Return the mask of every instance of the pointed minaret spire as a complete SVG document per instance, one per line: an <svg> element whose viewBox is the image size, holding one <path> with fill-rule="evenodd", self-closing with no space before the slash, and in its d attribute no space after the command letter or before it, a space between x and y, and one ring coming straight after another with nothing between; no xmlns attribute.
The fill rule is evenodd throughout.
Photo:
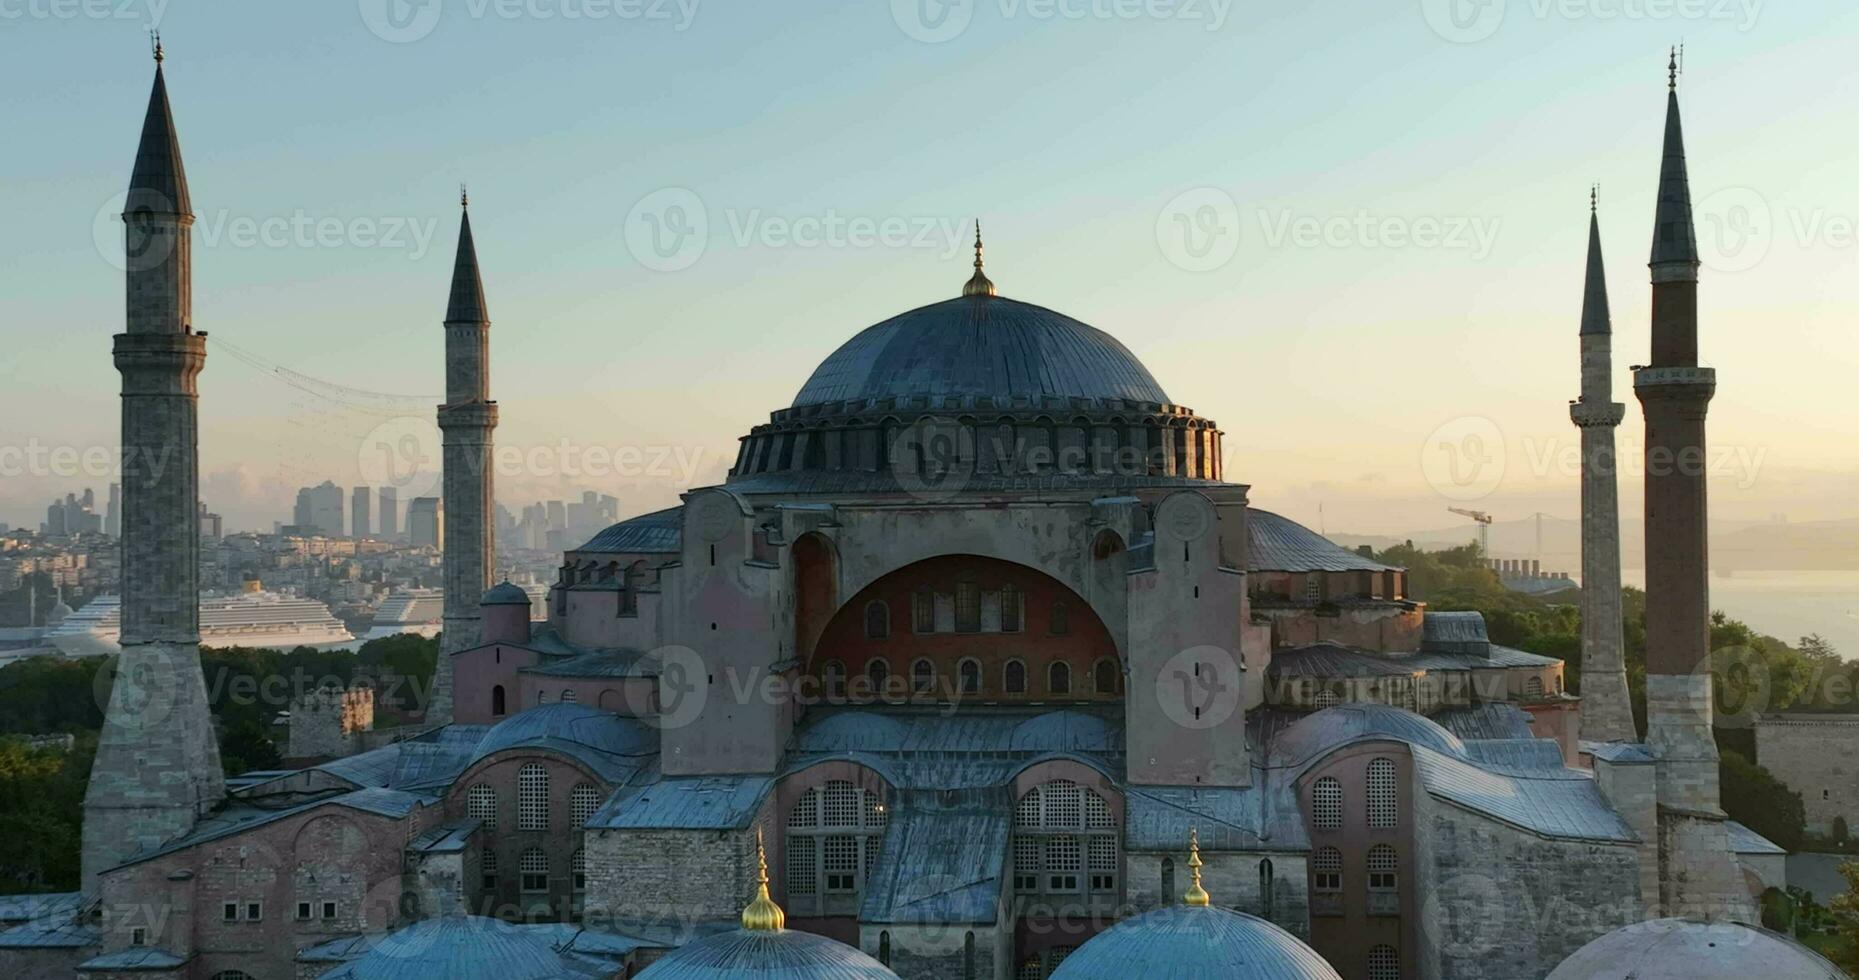
<svg viewBox="0 0 1859 980"><path fill-rule="evenodd" d="M489 321L469 218L467 192L461 184L461 223L450 296L445 323L480 323Z"/></svg>
<svg viewBox="0 0 1859 980"><path fill-rule="evenodd" d="M996 288L983 271L983 247L978 218L975 223L974 262L974 273L970 280L963 286L962 295L969 297L991 297L996 295Z"/></svg>
<svg viewBox="0 0 1859 980"><path fill-rule="evenodd" d="M1669 60L1669 85L1662 160L1657 198L1655 233L1650 262L1655 283L1673 281L1696 281L1699 258L1688 183L1688 175L1676 85L1678 73L1678 52L1674 47Z"/></svg>
<svg viewBox="0 0 1859 980"><path fill-rule="evenodd" d="M1605 279L1605 272L1598 225L1598 184L1591 191L1591 220L1588 247L1585 285L1580 330L1581 335L1611 334L1611 318Z"/></svg>
<svg viewBox="0 0 1859 980"><path fill-rule="evenodd" d="M169 215L192 215L191 204L179 145L162 69L164 55L159 36L154 35L154 57L157 67L134 164L124 212L144 212Z"/></svg>

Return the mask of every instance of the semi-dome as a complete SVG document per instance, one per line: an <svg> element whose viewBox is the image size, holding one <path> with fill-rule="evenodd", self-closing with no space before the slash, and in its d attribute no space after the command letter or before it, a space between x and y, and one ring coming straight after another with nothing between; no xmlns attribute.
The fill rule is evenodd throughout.
<svg viewBox="0 0 1859 980"><path fill-rule="evenodd" d="M458 915L421 921L383 937L366 955L327 974L331 980L403 980L414 977L443 977L449 980L554 980L569 974L558 951L542 936L493 918Z"/></svg>
<svg viewBox="0 0 1859 980"><path fill-rule="evenodd" d="M1667 918L1633 924L1604 935L1581 948L1551 972L1546 980L1754 980L1758 978L1788 978L1792 980L1841 980L1845 975L1830 962L1806 946L1776 932L1736 923Z"/></svg>
<svg viewBox="0 0 1859 980"><path fill-rule="evenodd" d="M1170 403L1165 391L1133 353L1111 335L1050 309L1000 296L962 296L908 311L867 328L841 346L820 364L792 402L794 408L846 402L894 399L990 396L1003 408L1022 398L1037 406L1047 398L1121 399L1159 405Z"/></svg>

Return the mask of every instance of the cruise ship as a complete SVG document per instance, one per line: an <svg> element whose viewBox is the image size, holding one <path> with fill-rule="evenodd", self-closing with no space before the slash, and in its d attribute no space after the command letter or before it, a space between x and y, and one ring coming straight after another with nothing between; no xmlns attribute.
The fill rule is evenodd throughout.
<svg viewBox="0 0 1859 980"><path fill-rule="evenodd" d="M427 637L437 635L443 627L443 589L412 588L395 591L382 599L375 613L372 625L361 638L361 642L404 633L413 633Z"/></svg>
<svg viewBox="0 0 1859 980"><path fill-rule="evenodd" d="M327 650L346 646L356 639L320 600L255 590L232 595L203 594L199 608L201 645L216 647L240 646L284 650L305 646ZM120 652L120 595L100 595L73 613L46 635L45 642L67 656L99 656Z"/></svg>

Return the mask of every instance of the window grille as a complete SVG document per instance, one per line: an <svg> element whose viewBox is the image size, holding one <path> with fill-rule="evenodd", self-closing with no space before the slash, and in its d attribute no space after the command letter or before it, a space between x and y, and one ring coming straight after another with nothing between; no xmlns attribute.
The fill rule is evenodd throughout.
<svg viewBox="0 0 1859 980"><path fill-rule="evenodd" d="M1385 944L1375 946L1370 950L1368 958L1368 980L1400 980L1400 968L1398 954L1394 948Z"/></svg>
<svg viewBox="0 0 1859 980"><path fill-rule="evenodd" d="M970 581L957 582L955 597L955 627L958 632L975 632L980 630L980 589L978 583Z"/></svg>
<svg viewBox="0 0 1859 980"><path fill-rule="evenodd" d="M598 790L592 785L583 783L575 786L571 791L571 813L575 828L579 828L584 826L598 808L600 802Z"/></svg>
<svg viewBox="0 0 1859 980"><path fill-rule="evenodd" d="M913 597L913 629L919 633L929 633L934 631L934 595L926 586L917 590Z"/></svg>
<svg viewBox="0 0 1859 980"><path fill-rule="evenodd" d="M1396 888L1398 879L1396 853L1390 845L1376 845L1369 850L1367 863L1369 886L1371 890L1384 891L1391 891Z"/></svg>
<svg viewBox="0 0 1859 980"><path fill-rule="evenodd" d="M1058 892L1078 891L1079 887L1079 873L1081 866L1079 838L1067 835L1050 836L1045 839L1042 858L1046 875L1047 891Z"/></svg>
<svg viewBox="0 0 1859 980"><path fill-rule="evenodd" d="M531 763L521 767L518 774L518 831L539 831L548 829L548 815L549 774L544 766Z"/></svg>
<svg viewBox="0 0 1859 980"><path fill-rule="evenodd" d="M1001 631L1006 632L1019 632L1021 628L1021 615L1020 594L1012 584L1003 585L1000 593L1001 609Z"/></svg>
<svg viewBox="0 0 1859 980"><path fill-rule="evenodd" d="M492 831L497 830L497 805L495 788L485 784L476 784L467 793L467 812L470 817L479 820L482 829Z"/></svg>
<svg viewBox="0 0 1859 980"><path fill-rule="evenodd" d="M1392 760L1385 758L1376 758L1369 764L1367 772L1368 823L1371 828L1386 829L1395 827L1397 822L1396 767Z"/></svg>
<svg viewBox="0 0 1859 980"><path fill-rule="evenodd" d="M1021 828L1036 828L1040 826L1040 820L1042 793L1040 788L1035 787L1022 796L1016 805L1015 826Z"/></svg>
<svg viewBox="0 0 1859 980"><path fill-rule="evenodd" d="M1118 830L1107 802L1097 793L1069 780L1056 779L1029 790L1016 802L1014 852L1016 890L1056 893L1114 892L1118 886L1120 855Z"/></svg>
<svg viewBox="0 0 1859 980"><path fill-rule="evenodd" d="M1314 786L1312 794L1313 821L1318 829L1327 830L1341 829L1342 822L1343 791L1340 783L1336 778L1326 776L1319 779Z"/></svg>
<svg viewBox="0 0 1859 980"><path fill-rule="evenodd" d="M1049 667L1048 680L1048 688L1050 693L1057 694L1069 694L1071 689L1070 670L1069 665L1063 662L1055 662Z"/></svg>
<svg viewBox="0 0 1859 980"><path fill-rule="evenodd" d="M1024 836L1014 838L1014 883L1017 891L1037 891L1040 866L1040 841L1037 837Z"/></svg>
<svg viewBox="0 0 1859 980"><path fill-rule="evenodd" d="M790 899L828 894L856 894L861 891L865 875L875 861L888 815L881 796L842 779L808 789L795 803L787 815L788 831L784 874Z"/></svg>
<svg viewBox="0 0 1859 980"><path fill-rule="evenodd" d="M976 694L980 692L981 684L981 670L979 662L968 658L959 664L960 691L964 694Z"/></svg>
<svg viewBox="0 0 1859 980"><path fill-rule="evenodd" d="M1340 892L1342 888L1342 859L1340 851L1331 845L1319 848L1313 857L1312 862L1314 890L1322 892Z"/></svg>
<svg viewBox="0 0 1859 980"><path fill-rule="evenodd" d="M859 838L852 836L836 835L824 837L821 841L822 858L821 862L827 892L850 893L857 891L857 881L860 869L860 857Z"/></svg>
<svg viewBox="0 0 1859 980"><path fill-rule="evenodd" d="M571 862L572 887L577 894L586 891L586 866L584 850L578 849L572 854Z"/></svg>
<svg viewBox="0 0 1859 980"><path fill-rule="evenodd" d="M546 853L540 848L531 848L524 851L520 858L519 867L521 889L525 892L546 892L548 888L548 861Z"/></svg>
<svg viewBox="0 0 1859 980"><path fill-rule="evenodd" d="M578 695L576 691L572 689L564 689L560 699L562 703L574 703L578 702Z"/></svg>
<svg viewBox="0 0 1859 980"><path fill-rule="evenodd" d="M498 861L495 851L487 848L482 852L480 866L480 882L481 890L488 891L494 891L497 883Z"/></svg>
<svg viewBox="0 0 1859 980"><path fill-rule="evenodd" d="M1003 690L1010 694L1025 694L1027 689L1026 666L1022 661L1014 660L1007 663L1003 669Z"/></svg>
<svg viewBox="0 0 1859 980"><path fill-rule="evenodd" d="M786 879L787 891L790 896L809 896L817 894L818 868L817 839L810 836L789 836L786 846Z"/></svg>
<svg viewBox="0 0 1859 980"><path fill-rule="evenodd" d="M934 666L927 658L915 660L911 668L913 690L918 693L931 693L934 688Z"/></svg>
<svg viewBox="0 0 1859 980"><path fill-rule="evenodd" d="M1335 691L1327 688L1317 692L1315 699L1315 705L1319 709L1336 706L1341 703L1341 698Z"/></svg>

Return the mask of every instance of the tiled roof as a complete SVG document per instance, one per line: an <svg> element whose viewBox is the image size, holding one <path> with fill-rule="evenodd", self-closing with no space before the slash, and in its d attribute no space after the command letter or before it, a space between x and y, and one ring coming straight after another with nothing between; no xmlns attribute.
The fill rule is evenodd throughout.
<svg viewBox="0 0 1859 980"><path fill-rule="evenodd" d="M970 790L945 803L935 792L905 792L896 794L879 855L869 877L859 921L869 923L994 923L1000 909L1012 812L1011 794L1003 786L992 791Z"/></svg>
<svg viewBox="0 0 1859 980"><path fill-rule="evenodd" d="M1001 297L981 299L955 298L904 312L860 332L823 360L794 399L793 407L920 396L991 396L996 399L1070 397L1127 399L1161 405L1170 402L1165 392L1134 354L1111 335L1049 309Z"/></svg>
<svg viewBox="0 0 1859 980"><path fill-rule="evenodd" d="M616 523L601 531L575 551L588 552L632 554L676 553L681 549L682 505L638 516Z"/></svg>
<svg viewBox="0 0 1859 980"><path fill-rule="evenodd" d="M1638 838L1602 796L1591 777L1573 770L1539 771L1528 775L1494 772L1465 760L1415 745L1412 753L1417 773L1431 795L1520 828L1547 836L1615 843L1639 843Z"/></svg>
<svg viewBox="0 0 1859 980"><path fill-rule="evenodd" d="M1248 553L1248 571L1308 572L1377 571L1398 570L1393 566L1377 562L1332 542L1311 530L1272 512L1250 508L1248 512L1249 544Z"/></svg>
<svg viewBox="0 0 1859 980"><path fill-rule="evenodd" d="M468 847L470 837L480 826L480 820L469 818L464 820L438 825L423 832L407 845L407 851L417 853L460 853Z"/></svg>
<svg viewBox="0 0 1859 980"><path fill-rule="evenodd" d="M1487 653L1490 643L1483 614L1475 611L1428 611L1422 620L1422 649L1427 652L1483 655Z"/></svg>
<svg viewBox="0 0 1859 980"><path fill-rule="evenodd" d="M1515 704L1507 702L1488 702L1480 704L1442 709L1432 716L1434 721L1462 739L1533 739L1529 715Z"/></svg>
<svg viewBox="0 0 1859 980"><path fill-rule="evenodd" d="M133 947L94 957L78 965L79 971L110 971L131 972L172 970L185 964L188 960L171 952L153 947Z"/></svg>
<svg viewBox="0 0 1859 980"><path fill-rule="evenodd" d="M1731 820L1726 822L1733 851L1738 854L1767 855L1786 855L1788 851L1740 822Z"/></svg>
<svg viewBox="0 0 1859 980"><path fill-rule="evenodd" d="M1375 653L1353 649L1330 641L1299 647L1272 651L1268 672L1275 677L1321 677L1330 678L1386 676L1409 676L1424 668Z"/></svg>
<svg viewBox="0 0 1859 980"><path fill-rule="evenodd" d="M1131 850L1178 852L1184 847L1191 829L1198 834L1202 847L1216 851L1299 851L1310 846L1287 775L1255 766L1252 786L1224 788L1128 786L1125 796L1125 844Z"/></svg>
<svg viewBox="0 0 1859 980"><path fill-rule="evenodd" d="M1591 755L1597 759L1616 764L1653 764L1656 760L1648 747L1640 743L1614 742L1602 742L1582 740L1580 744L1581 751Z"/></svg>
<svg viewBox="0 0 1859 980"><path fill-rule="evenodd" d="M768 776L733 776L667 777L622 791L597 810L585 825L591 829L740 829L749 825L773 786L774 780Z"/></svg>
<svg viewBox="0 0 1859 980"><path fill-rule="evenodd" d="M59 913L73 913L82 903L81 892L62 892L13 895L0 895L0 923L24 922Z"/></svg>
<svg viewBox="0 0 1859 980"><path fill-rule="evenodd" d="M564 658L553 658L530 667L520 668L519 673L556 677L579 678L638 678L658 676L658 662L639 651L628 649L592 650Z"/></svg>
<svg viewBox="0 0 1859 980"><path fill-rule="evenodd" d="M74 908L49 912L43 916L0 931L0 949L79 949L98 945L101 940L97 930L77 923Z"/></svg>

